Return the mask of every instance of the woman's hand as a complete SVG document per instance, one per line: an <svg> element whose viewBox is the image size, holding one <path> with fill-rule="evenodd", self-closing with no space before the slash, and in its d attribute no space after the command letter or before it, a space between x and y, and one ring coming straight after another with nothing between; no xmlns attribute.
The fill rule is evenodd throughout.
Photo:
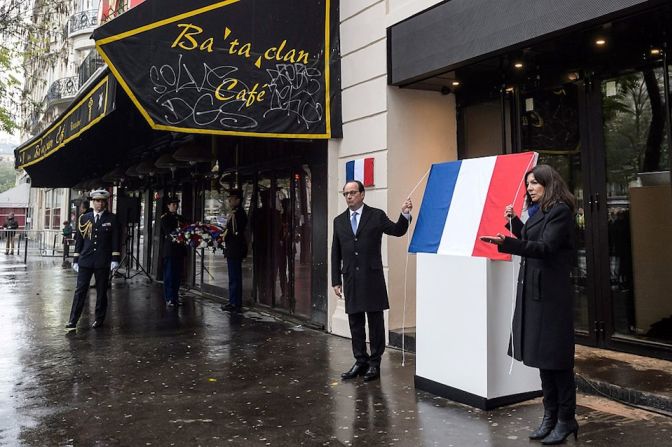
<svg viewBox="0 0 672 447"><path fill-rule="evenodd" d="M499 233L495 236L481 236L479 240L497 245L502 245L505 239L504 235L500 233Z"/></svg>
<svg viewBox="0 0 672 447"><path fill-rule="evenodd" d="M513 205L509 204L511 205L507 205L505 209L505 219L507 220L512 219L516 217L516 214L513 208Z"/></svg>

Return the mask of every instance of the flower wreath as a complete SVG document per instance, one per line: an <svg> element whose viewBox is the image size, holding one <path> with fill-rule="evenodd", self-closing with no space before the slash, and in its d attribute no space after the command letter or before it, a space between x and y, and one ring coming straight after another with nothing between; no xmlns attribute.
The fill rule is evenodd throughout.
<svg viewBox="0 0 672 447"><path fill-rule="evenodd" d="M219 225L197 222L195 223L183 226L171 233L172 240L179 244L197 249L211 248L215 253L217 249L224 250L225 245L224 240L226 230Z"/></svg>

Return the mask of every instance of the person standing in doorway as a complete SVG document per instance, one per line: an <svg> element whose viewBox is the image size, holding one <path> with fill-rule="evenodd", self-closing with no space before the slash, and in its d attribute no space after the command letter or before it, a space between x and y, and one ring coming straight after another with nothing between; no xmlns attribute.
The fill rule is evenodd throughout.
<svg viewBox="0 0 672 447"><path fill-rule="evenodd" d="M161 216L160 222L161 236L163 243L162 249L163 271L163 281L164 298L167 306L170 307L178 306L183 304L178 295L180 286L183 261L185 254L185 248L173 240L172 233L185 223L184 218L176 212L180 201L177 197L169 197L167 200L167 212Z"/></svg>
<svg viewBox="0 0 672 447"><path fill-rule="evenodd" d="M247 217L243 207L243 194L241 189L233 189L229 192L228 201L231 210L227 220L224 240L225 242L225 254L227 259L228 275L229 284L228 282L229 301L226 305L222 305L222 310L235 312L238 313L242 312L242 288L243 284L242 271L242 262L247 255L247 240L245 234L247 223Z"/></svg>
<svg viewBox="0 0 672 447"><path fill-rule="evenodd" d="M511 205L505 208L505 218L511 222L511 231L515 237L501 235L481 237L484 241L496 244L500 252L521 256L521 262L509 354L526 365L540 369L543 397L544 415L540 426L528 436L532 440L541 440L544 445L561 444L571 433L577 438L579 426L575 418L576 392L574 373L574 312L570 273L575 259L574 244L574 220L575 199L557 171L548 165L538 165L525 175L528 195L532 203L528 208L529 217L524 224L515 214Z"/></svg>
<svg viewBox="0 0 672 447"><path fill-rule="evenodd" d="M14 255L14 241L15 233L19 226L13 212L10 212L3 226L6 231L6 248L5 255Z"/></svg>
<svg viewBox="0 0 672 447"><path fill-rule="evenodd" d="M381 251L382 234L386 234L399 237L406 233L411 217L412 203L410 198L403 203L400 216L396 223L391 221L384 211L364 205L365 190L361 181L352 181L345 184L342 193L349 208L333 220L333 238L331 254L332 270L332 284L334 291L339 298L345 297L345 310L348 316L352 340L352 349L356 361L350 370L341 375L342 379L346 380L363 375L365 381L376 380L380 375L380 363L385 347L385 331L383 311L389 309L389 305L384 274ZM368 319L371 354L367 354L365 326L365 319Z"/></svg>
<svg viewBox="0 0 672 447"><path fill-rule="evenodd" d="M97 296L93 329L102 327L106 314L107 301L108 273L118 268L120 259L120 242L121 230L116 215L106 210L107 203L110 193L102 188L91 192L91 197L94 206L92 211L80 216L77 225L75 250L73 262L73 269L78 273L76 286L69 320L65 327L68 330L75 330L83 309L92 276L95 276Z"/></svg>

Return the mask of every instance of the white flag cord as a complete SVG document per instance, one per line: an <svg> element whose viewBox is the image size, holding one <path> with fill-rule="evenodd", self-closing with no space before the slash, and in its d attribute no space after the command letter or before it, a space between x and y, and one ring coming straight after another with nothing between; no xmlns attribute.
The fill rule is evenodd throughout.
<svg viewBox="0 0 672 447"><path fill-rule="evenodd" d="M402 367L405 366L405 340L406 318L407 289L407 275L409 254L408 249L410 245L410 232L411 234L410 227L406 235L407 236L406 253L405 265L404 280L404 296L402 318ZM413 194L430 172L431 168L429 168L420 179L415 186L407 196L407 198L411 198Z"/></svg>

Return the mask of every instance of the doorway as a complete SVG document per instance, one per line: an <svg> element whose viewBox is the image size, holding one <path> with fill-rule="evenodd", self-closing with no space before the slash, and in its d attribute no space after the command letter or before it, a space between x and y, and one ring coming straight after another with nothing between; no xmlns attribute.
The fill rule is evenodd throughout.
<svg viewBox="0 0 672 447"><path fill-rule="evenodd" d="M558 170L577 199L575 219L576 256L572 276L576 336L579 343L667 358L672 357L672 302L669 298L672 282L669 267L672 263L672 188L670 184L669 106L669 75L660 63L627 72L570 83L554 88L520 93L515 112L520 124L513 134L518 135L517 148L521 151L537 151L540 155L539 162L551 165Z"/></svg>

